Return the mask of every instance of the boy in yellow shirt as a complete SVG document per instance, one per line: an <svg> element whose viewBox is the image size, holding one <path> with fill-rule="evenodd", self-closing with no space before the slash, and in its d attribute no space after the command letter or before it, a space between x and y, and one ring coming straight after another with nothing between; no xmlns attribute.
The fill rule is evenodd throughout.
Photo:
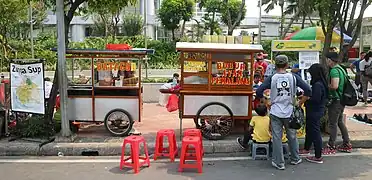
<svg viewBox="0 0 372 180"><path fill-rule="evenodd" d="M242 149L247 149L248 147L248 142L252 139L253 142L258 143L270 143L271 138L270 133L270 120L268 116L267 115L267 107L261 104L256 107L255 112L259 115L252 117L252 118L247 132L245 133L243 138L239 137L237 139L238 144L239 144Z"/></svg>
<svg viewBox="0 0 372 180"><path fill-rule="evenodd" d="M252 118L247 132L245 133L243 138L239 137L237 138L237 142L240 146L244 150L248 149L248 143L251 139L254 143L270 143L271 141L270 120L268 116L267 115L267 107L261 104L256 107L255 112L259 115L252 117ZM287 137L286 139L285 131L283 131L283 137L282 142L287 142Z"/></svg>

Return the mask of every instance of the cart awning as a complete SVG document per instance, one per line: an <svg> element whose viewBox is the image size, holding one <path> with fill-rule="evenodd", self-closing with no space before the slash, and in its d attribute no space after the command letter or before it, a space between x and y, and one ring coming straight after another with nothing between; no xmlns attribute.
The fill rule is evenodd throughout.
<svg viewBox="0 0 372 180"><path fill-rule="evenodd" d="M177 42L176 47L177 51L213 51L242 52L260 52L264 51L262 45L252 44L233 44L213 43L195 43L181 42Z"/></svg>

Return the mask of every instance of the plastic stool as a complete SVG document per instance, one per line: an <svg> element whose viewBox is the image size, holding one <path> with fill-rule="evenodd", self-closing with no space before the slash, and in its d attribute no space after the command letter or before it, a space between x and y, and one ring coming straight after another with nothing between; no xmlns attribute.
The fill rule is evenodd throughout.
<svg viewBox="0 0 372 180"><path fill-rule="evenodd" d="M204 155L204 152L202 140L202 135L201 130L197 129L186 129L183 134L184 137L189 136L201 137L200 138L201 142L201 147L202 155ZM195 152L195 151L194 147L188 147L190 148L186 150L188 151L186 152L193 151ZM188 153L189 156L195 156L195 153L191 152L192 153Z"/></svg>
<svg viewBox="0 0 372 180"><path fill-rule="evenodd" d="M282 143L283 150L283 154L286 159L289 159L289 153L290 155L289 147L288 143Z"/></svg>
<svg viewBox="0 0 372 180"><path fill-rule="evenodd" d="M177 147L176 138L174 130L170 129L165 129L157 132L155 150L154 155L154 159L155 161L158 157L159 156L165 156L170 157L172 163L173 162L174 162L175 157L178 153ZM166 136L168 140L168 148L164 148L163 139L164 141L164 136Z"/></svg>
<svg viewBox="0 0 372 180"><path fill-rule="evenodd" d="M122 148L122 152L120 162L120 168L122 171L123 166L128 167L130 167L134 169L134 173L136 174L139 172L139 168L145 165L150 166L150 162L149 158L147 145L145 139L141 136L130 136L125 138L123 144ZM131 152L129 157L125 158L125 148L127 144L130 144L131 148ZM141 157L139 156L140 150L139 152L140 143L143 143L144 147L144 149L145 157ZM141 163L140 160L144 160Z"/></svg>
<svg viewBox="0 0 372 180"><path fill-rule="evenodd" d="M203 164L202 161L201 144L201 140L199 137L191 136L187 136L182 138L182 144L179 168L179 172L182 172L184 168L196 168L198 171L198 173L202 173L202 168ZM195 150L196 157L195 159L191 159L191 158L187 156L187 151L189 148L189 146L194 146ZM196 163L192 164L186 164L185 161L187 160L196 160Z"/></svg>
<svg viewBox="0 0 372 180"><path fill-rule="evenodd" d="M268 160L269 160L269 143L264 144L252 143L252 159L255 160L259 158L264 158ZM263 149L265 150L265 154L261 155L262 154L257 154L257 150L259 149Z"/></svg>

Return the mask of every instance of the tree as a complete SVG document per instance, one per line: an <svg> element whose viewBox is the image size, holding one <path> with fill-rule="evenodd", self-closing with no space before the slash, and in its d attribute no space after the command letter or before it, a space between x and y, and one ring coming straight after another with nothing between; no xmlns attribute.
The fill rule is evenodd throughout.
<svg viewBox="0 0 372 180"><path fill-rule="evenodd" d="M338 24L342 37L341 39L343 40L343 35L344 33L351 37L352 37L352 39L350 43L346 45L344 45L343 41L341 41L340 46L341 57L345 60L347 60L347 53L350 48L354 45L357 39L360 35L360 31L362 27L363 16L365 12L365 11L371 4L371 0L343 0L342 9L337 14ZM355 18L356 14L357 6L360 6L360 10L359 15ZM364 47L359 47L362 48Z"/></svg>
<svg viewBox="0 0 372 180"><path fill-rule="evenodd" d="M198 0L200 9L205 8L206 12L202 19L205 25L205 28L210 30L210 33L208 34L213 35L216 31L218 35L221 31L217 19L216 21L216 16L221 10L222 5L223 5L221 0Z"/></svg>
<svg viewBox="0 0 372 180"><path fill-rule="evenodd" d="M111 26L112 31L111 33L114 37L118 34L119 30L119 26L118 24L120 21L121 14L125 7L126 7L130 4L133 5L137 4L137 0L89 0L87 1L88 5L88 14L98 14L105 25L106 32L108 29L108 24L112 25ZM109 15L110 19L104 18L106 16L107 18L107 15ZM107 35L107 31L105 34Z"/></svg>
<svg viewBox="0 0 372 180"><path fill-rule="evenodd" d="M265 7L265 12L267 13L275 8L275 6L279 5L281 8L281 27L280 25L281 31L280 29L281 38L283 35L283 28L285 21L284 6L285 0L262 0L262 5L267 5L266 9Z"/></svg>
<svg viewBox="0 0 372 180"><path fill-rule="evenodd" d="M302 22L301 29L304 29L304 26L306 18L307 17L311 20L311 16L315 10L315 1L313 0L287 0L288 4L285 11L284 12L285 15L292 15L292 17L289 23L282 34L281 35L281 39L283 39L291 28L291 27L294 22L294 21L298 21L301 17L302 18Z"/></svg>
<svg viewBox="0 0 372 180"><path fill-rule="evenodd" d="M122 20L123 18L122 30L124 31L123 34L123 35L128 36L135 36L141 34L141 33L143 29L143 20L141 16L137 14L124 14Z"/></svg>
<svg viewBox="0 0 372 180"><path fill-rule="evenodd" d="M94 26L92 27L92 31L91 35L94 36L102 36L106 37L111 33L109 32L113 32L112 28L110 24L110 19L112 16L108 14L94 14L95 15L90 15L90 18L91 16L94 22Z"/></svg>
<svg viewBox="0 0 372 180"><path fill-rule="evenodd" d="M233 31L236 27L240 25L241 21L245 18L246 11L245 4L245 0L240 1L236 0L224 0L224 4L221 9L221 20L228 28L228 35L232 35Z"/></svg>
<svg viewBox="0 0 372 180"><path fill-rule="evenodd" d="M1 52L0 57L2 59L8 59L8 55L12 50L12 49L8 43L8 37L11 33L12 28L17 27L20 23L27 22L28 17L27 10L27 4L25 1L21 0L0 0L0 14L2 14L0 17L0 47L1 45L0 54Z"/></svg>
<svg viewBox="0 0 372 180"><path fill-rule="evenodd" d="M183 3L184 3L183 6L185 8L181 9L179 10L181 10L183 23L181 29L181 36L182 38L184 34L185 24L188 20L189 22L193 16L193 12L194 6L195 4L193 0L184 0Z"/></svg>
<svg viewBox="0 0 372 180"><path fill-rule="evenodd" d="M175 30L179 28L180 21L183 20L185 22L191 19L192 15L192 10L193 4L194 3L189 0L163 0L162 3L158 13L158 17L161 21L161 22L165 29L170 30L172 33L172 40L176 40L175 34Z"/></svg>

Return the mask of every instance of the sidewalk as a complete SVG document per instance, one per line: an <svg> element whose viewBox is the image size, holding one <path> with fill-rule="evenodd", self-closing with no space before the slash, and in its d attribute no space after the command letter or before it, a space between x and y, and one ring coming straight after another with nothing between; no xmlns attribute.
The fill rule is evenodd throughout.
<svg viewBox="0 0 372 180"><path fill-rule="evenodd" d="M123 141L123 137L112 137L105 129L102 125L89 125L81 129L73 142L63 142L59 141L47 144L39 148L39 143L29 142L20 140L9 142L6 139L0 140L0 155L43 155L56 156L60 152L67 156L79 156L84 151L97 151L101 155L112 156L121 154L121 146ZM134 126L136 130L140 131L147 141L150 153L154 151L156 132L160 129L175 129L177 137L177 141L179 141L179 125L178 112L168 113L165 107L161 107L154 104L144 104L144 110L143 119L141 123L136 122ZM368 125L347 119L346 124L349 130L354 148L372 148L372 125ZM205 153L230 153L241 152L241 150L235 141L238 134L233 134L223 140L213 141L203 140ZM354 113L359 114L372 113L372 104L368 107L363 107L359 106L346 108L345 113L348 117L352 117ZM183 119L183 129L195 127L192 119ZM323 141L327 141L329 137L324 137ZM304 139L300 139L300 144L303 144ZM340 141L341 137L337 139Z"/></svg>

